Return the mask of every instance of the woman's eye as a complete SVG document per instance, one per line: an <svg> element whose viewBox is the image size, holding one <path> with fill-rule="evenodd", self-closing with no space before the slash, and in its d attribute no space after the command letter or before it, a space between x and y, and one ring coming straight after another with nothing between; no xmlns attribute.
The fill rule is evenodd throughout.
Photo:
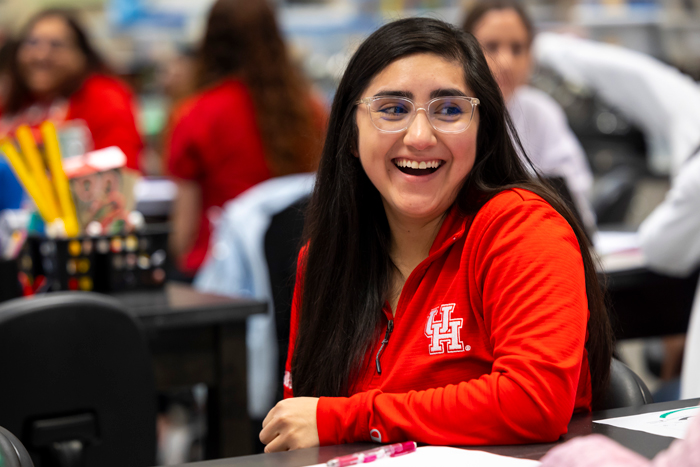
<svg viewBox="0 0 700 467"><path fill-rule="evenodd" d="M376 111L381 118L387 120L391 120L398 121L402 120L408 116L411 111L410 107L406 104L402 102L389 102L381 103L378 107Z"/></svg>
<svg viewBox="0 0 700 467"><path fill-rule="evenodd" d="M402 105L393 104L391 105L386 105L380 108L379 112L389 115L397 115L395 116L403 115L408 113L408 109Z"/></svg>
<svg viewBox="0 0 700 467"><path fill-rule="evenodd" d="M462 116L463 112L460 106L452 104L446 104L441 106L434 112L436 116L445 117L457 117Z"/></svg>

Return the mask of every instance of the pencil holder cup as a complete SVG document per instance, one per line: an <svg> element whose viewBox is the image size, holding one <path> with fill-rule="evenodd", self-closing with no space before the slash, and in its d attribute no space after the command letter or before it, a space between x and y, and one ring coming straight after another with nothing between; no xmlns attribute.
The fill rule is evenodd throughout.
<svg viewBox="0 0 700 467"><path fill-rule="evenodd" d="M91 237L86 236L64 239L50 239L43 237L28 237L19 258L19 266L20 274L24 273L27 281L40 285L44 282L46 291L74 290L110 292L163 287L166 280L167 246L167 231L150 231L115 235Z"/></svg>

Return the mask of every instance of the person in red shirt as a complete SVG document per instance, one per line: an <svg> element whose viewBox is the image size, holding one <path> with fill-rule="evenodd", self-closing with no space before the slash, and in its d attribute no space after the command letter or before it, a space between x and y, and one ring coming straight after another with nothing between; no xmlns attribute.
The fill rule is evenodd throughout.
<svg viewBox="0 0 700 467"><path fill-rule="evenodd" d="M104 62L91 45L86 34L75 18L68 11L52 9L41 12L29 21L11 54L8 77L8 88L0 105L0 136L11 133L22 123L35 127L47 119L53 120L60 129L75 124L84 126L90 134L83 143L85 151L117 145L127 156L127 167L139 171L139 158L143 145L135 123L133 95L126 85L112 76Z"/></svg>
<svg viewBox="0 0 700 467"><path fill-rule="evenodd" d="M266 0L218 0L210 10L205 36L197 56L197 84L200 91L177 110L168 150L168 170L178 181L178 196L174 205L170 246L181 271L187 275L194 275L206 257L211 233L210 221L223 204L249 188L271 177L315 170L320 153L325 127L325 116L321 106L311 98L310 88L289 58L277 26L273 10Z"/></svg>
<svg viewBox="0 0 700 467"><path fill-rule="evenodd" d="M354 54L338 87L329 122L329 130L307 219L307 244L300 254L292 314L289 355L284 383L286 396L266 416L260 436L268 452L331 444L370 441L389 443L408 440L440 445L505 444L553 441L563 434L574 411L590 411L607 387L612 349L611 331L586 236L574 217L549 186L529 175L509 135L518 142L497 84L475 37L443 22L426 18L410 18L387 24L371 35Z"/></svg>

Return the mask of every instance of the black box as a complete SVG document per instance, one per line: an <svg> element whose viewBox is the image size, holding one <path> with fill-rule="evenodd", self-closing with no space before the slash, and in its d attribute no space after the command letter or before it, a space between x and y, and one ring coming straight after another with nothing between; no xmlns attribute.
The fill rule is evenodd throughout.
<svg viewBox="0 0 700 467"><path fill-rule="evenodd" d="M45 237L29 236L18 258L19 271L26 273L29 282L45 281L45 286L49 291L74 290L109 292L162 287L166 280L167 260L167 243L168 231L164 229L148 229L147 231L118 235L92 237L84 236L68 239L49 239Z"/></svg>

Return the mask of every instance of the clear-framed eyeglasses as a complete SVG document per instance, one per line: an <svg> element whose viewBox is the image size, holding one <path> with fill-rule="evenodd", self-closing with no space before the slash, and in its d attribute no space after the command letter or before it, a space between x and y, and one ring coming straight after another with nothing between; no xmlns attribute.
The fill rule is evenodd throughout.
<svg viewBox="0 0 700 467"><path fill-rule="evenodd" d="M418 107L410 98L389 96L365 97L355 104L366 104L372 123L380 132L395 133L406 130L412 123L419 109L424 111L432 127L437 131L451 134L463 132L469 127L473 119L476 107L480 102L478 98L457 96L435 98L427 102L423 107Z"/></svg>

